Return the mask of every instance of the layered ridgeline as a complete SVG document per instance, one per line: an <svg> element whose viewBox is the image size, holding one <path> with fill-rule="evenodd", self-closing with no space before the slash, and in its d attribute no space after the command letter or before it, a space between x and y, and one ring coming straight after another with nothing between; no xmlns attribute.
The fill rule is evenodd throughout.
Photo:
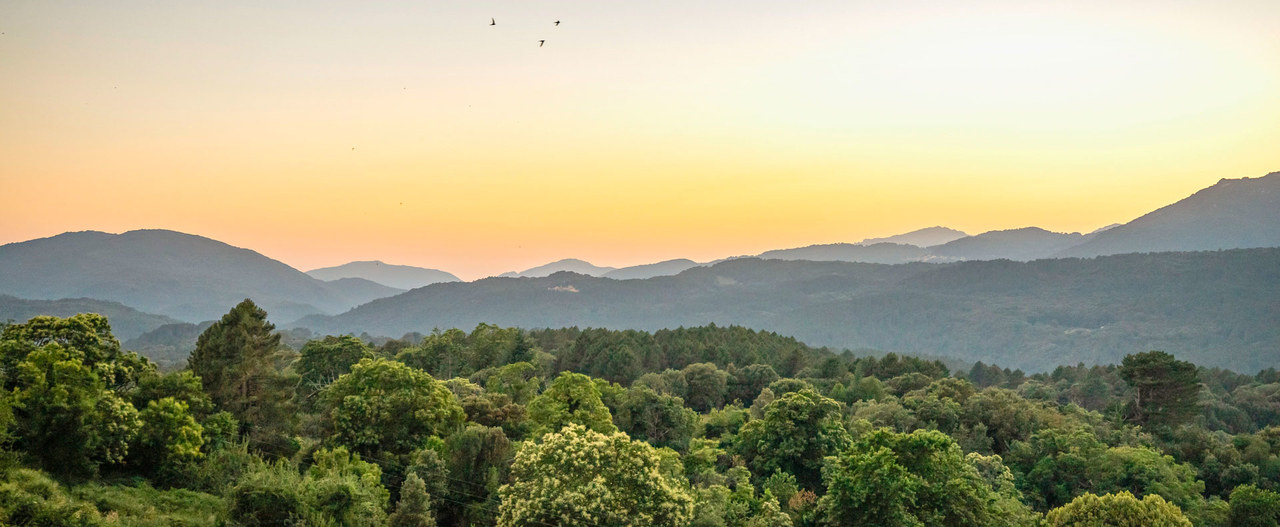
<svg viewBox="0 0 1280 527"><path fill-rule="evenodd" d="M36 316L45 315L49 316L66 317L81 313L98 313L111 319L113 332L121 340L131 339L155 330L163 326L180 322L170 317L142 312L117 302L105 301L87 298L77 298L53 300L31 300L0 294L0 323L8 322L23 323Z"/></svg>
<svg viewBox="0 0 1280 527"><path fill-rule="evenodd" d="M1114 362L1133 350L1161 349L1206 365L1257 371L1280 362L1280 248L1210 252L1117 255L1092 259L1056 259L1023 263L1004 260L932 264L883 265L859 263L743 259L689 269L675 276L620 281L564 272L542 278L492 278L469 283L438 284L370 303L337 316L308 316L292 325L332 334L366 332L391 336L435 328L470 327L482 322L531 328L564 326L655 329L709 324L737 324L792 335L809 344L939 355L1039 371L1061 364Z"/></svg>
<svg viewBox="0 0 1280 527"><path fill-rule="evenodd" d="M769 251L758 255L762 258L797 260L847 261L877 263L934 262L1006 259L1021 261L1049 258L1084 257L1127 253L1210 250L1280 246L1280 171L1260 178L1225 179L1191 196L1122 225L1111 225L1088 234L1051 232L1037 227L992 231L971 236L949 229L934 227L897 236L865 240L859 243L838 243Z"/></svg>
<svg viewBox="0 0 1280 527"><path fill-rule="evenodd" d="M305 273L320 280L336 282L341 280L362 279L381 284L388 287L407 290L436 283L461 281L458 277L445 271L404 265L388 264L377 260L352 262L338 266L311 270Z"/></svg>
<svg viewBox="0 0 1280 527"><path fill-rule="evenodd" d="M0 246L0 293L30 299L90 298L117 302L145 312L160 314L193 323L218 318L229 306L249 297L282 317L297 317L318 313L337 313L372 299L396 294L402 291L364 280L330 284L309 276L285 264L248 249L237 248L212 239L165 230L141 230L115 234L91 231L67 233L51 237Z"/></svg>

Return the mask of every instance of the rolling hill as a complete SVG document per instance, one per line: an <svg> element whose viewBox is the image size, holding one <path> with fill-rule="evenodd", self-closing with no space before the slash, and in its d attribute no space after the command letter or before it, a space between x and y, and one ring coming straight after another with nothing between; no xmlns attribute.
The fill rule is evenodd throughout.
<svg viewBox="0 0 1280 527"><path fill-rule="evenodd" d="M1082 257L1135 252L1188 251L1280 246L1280 171L1258 178L1222 179L1217 183L1173 204L1163 207L1120 226L1100 232L1085 243L1059 251L1058 257Z"/></svg>
<svg viewBox="0 0 1280 527"><path fill-rule="evenodd" d="M654 329L709 324L737 324L793 336L813 345L934 354L1036 370L1067 363L1113 363L1129 353L1159 348L1206 366L1228 366L1244 372L1274 366L1280 359L1280 249L1251 249L1216 252L1133 254L1086 259L1063 259L1016 262L1005 260L931 264L884 265L860 263L740 259L687 270L675 276L619 281L565 272L538 279L492 278L469 283L437 284L367 304L338 316L309 316L293 324L322 333L366 332L388 335L450 327L470 328L481 322L536 328L565 326Z"/></svg>
<svg viewBox="0 0 1280 527"><path fill-rule="evenodd" d="M107 317L111 325L113 334L122 341L130 339L154 330L167 324L179 322L167 316L145 313L119 303L86 298L80 298L49 300L36 300L24 299L6 295L0 295L0 322L11 321L21 324L36 316L43 315L68 317L81 313L97 313Z"/></svg>
<svg viewBox="0 0 1280 527"><path fill-rule="evenodd" d="M351 262L339 266L315 269L305 272L310 276L325 281L332 281L349 278L363 279L395 289L407 290L436 283L461 281L458 277L445 271L404 265L394 265L375 260Z"/></svg>
<svg viewBox="0 0 1280 527"><path fill-rule="evenodd" d="M90 231L67 233L56 236L0 246L0 293L30 299L91 298L118 302L138 310L169 316L183 321L196 322L218 318L243 299L250 298L279 317L286 320L316 313L337 313L368 300L372 289L358 284L343 284L335 287L251 250L238 248L208 238L164 230L139 230L118 234Z"/></svg>

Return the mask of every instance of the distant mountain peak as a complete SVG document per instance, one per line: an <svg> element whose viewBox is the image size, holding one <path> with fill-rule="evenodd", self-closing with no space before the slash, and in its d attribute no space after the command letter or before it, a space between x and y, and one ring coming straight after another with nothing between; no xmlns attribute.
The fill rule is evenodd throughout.
<svg viewBox="0 0 1280 527"><path fill-rule="evenodd" d="M969 235L962 231L940 226L933 226L901 234L880 238L867 238L856 245L871 245L879 243L891 243L921 247L926 247L943 244Z"/></svg>
<svg viewBox="0 0 1280 527"><path fill-rule="evenodd" d="M331 281L344 278L360 278L392 288L408 290L436 283L461 281L458 277L445 271L406 265L389 264L379 260L352 261L338 266L310 270L307 274L320 280Z"/></svg>
<svg viewBox="0 0 1280 527"><path fill-rule="evenodd" d="M545 277L560 271L568 271L589 276L598 277L616 269L612 267L600 267L578 258L565 258L519 272L514 276L525 277ZM510 276L505 273L499 276Z"/></svg>

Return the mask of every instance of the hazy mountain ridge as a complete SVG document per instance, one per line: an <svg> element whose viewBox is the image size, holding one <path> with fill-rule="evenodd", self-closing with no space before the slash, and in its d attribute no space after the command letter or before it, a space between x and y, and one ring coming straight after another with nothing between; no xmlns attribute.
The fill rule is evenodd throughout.
<svg viewBox="0 0 1280 527"><path fill-rule="evenodd" d="M958 230L940 226L934 226L896 235L879 238L869 238L857 243L860 245L871 245L881 243L889 243L909 245L920 247L927 247L944 244L970 235Z"/></svg>
<svg viewBox="0 0 1280 527"><path fill-rule="evenodd" d="M597 266L581 259L567 258L524 270L525 271L503 273L498 277L523 277L536 278L545 277L560 272L570 272L592 276L601 276L618 268Z"/></svg>
<svg viewBox="0 0 1280 527"><path fill-rule="evenodd" d="M1260 178L1222 179L1217 183L1179 201L1151 212L1123 225L1099 233L1091 240L1057 253L1060 257L1091 256L1131 252L1184 251L1280 246L1280 172L1274 172Z"/></svg>
<svg viewBox="0 0 1280 527"><path fill-rule="evenodd" d="M96 313L106 316L111 324L113 334L123 341L156 329L164 325L179 322L174 319L166 316L143 312L117 302L106 301L88 298L70 298L54 300L37 300L17 298L13 296L0 294L0 322L9 321L24 323L33 317L43 315L68 317L81 313Z"/></svg>
<svg viewBox="0 0 1280 527"><path fill-rule="evenodd" d="M938 354L1030 369L1075 362L1108 363L1136 350L1160 349L1210 365L1260 370L1280 360L1280 249L1252 249L1217 252L1134 254L1087 259L1041 260L1025 263L1004 260L935 264L882 265L859 263L741 259L687 270L675 276L619 281L567 273L536 279L491 278L470 283L439 284L373 302L334 317L310 316L295 323L321 333L368 332L393 336L432 328L471 327L480 322L527 327L587 326L644 329L715 324L737 324L794 336L809 344Z"/></svg>
<svg viewBox="0 0 1280 527"><path fill-rule="evenodd" d="M604 273L603 277L621 280L630 279L643 279L661 276L668 276L677 274L691 268L703 265L688 259L674 259L655 263L620 268Z"/></svg>
<svg viewBox="0 0 1280 527"><path fill-rule="evenodd" d="M314 313L337 313L360 303L353 300L368 297L370 288L348 283L334 287L259 253L203 237L166 230L139 230L118 234L84 231L0 246L0 293L34 299L49 299L83 297L115 301L143 311L162 314L190 322L216 319L241 300L249 297L281 316L302 316Z"/></svg>
<svg viewBox="0 0 1280 527"><path fill-rule="evenodd" d="M1035 227L1017 229L990 231L978 235L965 237L940 245L927 248L930 255L957 260L983 260L1006 259L1018 261L1027 261L1051 257L1058 252L1086 241L1093 236L1076 233L1058 233Z"/></svg>
<svg viewBox="0 0 1280 527"><path fill-rule="evenodd" d="M328 282L346 278L358 278L403 291L435 283L461 281L458 277L450 273L440 270L404 265L389 264L376 260L371 261L356 261L337 266L315 269L305 272L310 276Z"/></svg>

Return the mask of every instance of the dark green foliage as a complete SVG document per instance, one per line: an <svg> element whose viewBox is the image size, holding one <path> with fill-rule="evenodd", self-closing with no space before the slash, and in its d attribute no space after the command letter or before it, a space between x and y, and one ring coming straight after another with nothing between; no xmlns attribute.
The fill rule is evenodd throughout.
<svg viewBox="0 0 1280 527"><path fill-rule="evenodd" d="M324 391L325 413L334 441L366 455L380 452L407 454L424 445L428 437L448 434L459 427L465 418L464 412L453 393L425 372L385 359L366 359L353 366L351 372L340 377Z"/></svg>
<svg viewBox="0 0 1280 527"><path fill-rule="evenodd" d="M1272 491L1259 489L1253 485L1242 485L1234 490L1230 496L1230 507L1229 526L1234 527L1275 527L1280 524L1280 495Z"/></svg>
<svg viewBox="0 0 1280 527"><path fill-rule="evenodd" d="M1010 525L1010 517L1000 514L994 506L998 496L988 483L966 459L953 440L938 431L917 431L910 434L900 434L881 429L865 435L840 455L824 474L828 491L819 504L828 525L927 526L949 527Z"/></svg>
<svg viewBox="0 0 1280 527"><path fill-rule="evenodd" d="M738 451L745 459L755 474L764 476L780 470L795 475L802 487L814 489L820 484L823 458L841 451L849 444L850 438L840 422L840 407L838 403L809 389L804 389L798 392L788 393L778 398L764 409L764 419L749 421L738 435Z"/></svg>
<svg viewBox="0 0 1280 527"><path fill-rule="evenodd" d="M1195 366L1188 362L1176 360L1171 354L1157 351L1125 356L1119 371L1120 376L1135 389L1132 403L1131 416L1137 423L1167 426L1172 426L1185 421L1194 413L1200 388Z"/></svg>
<svg viewBox="0 0 1280 527"><path fill-rule="evenodd" d="M188 362L192 372L200 378L205 391L219 409L228 411L238 420L256 447L275 454L287 454L292 449L283 438L292 428L294 415L288 403L292 390L279 370L280 354L280 336L268 321L266 312L246 298L201 335Z"/></svg>
<svg viewBox="0 0 1280 527"><path fill-rule="evenodd" d="M620 430L634 438L644 440L656 447L668 447L678 450L684 450L688 445L698 421L698 414L693 410L685 407L681 398L660 394L645 386L641 385L630 388L625 395L614 420Z"/></svg>
<svg viewBox="0 0 1280 527"><path fill-rule="evenodd" d="M309 341L301 348L295 368L300 377L299 397L306 401L311 401L319 391L333 382L340 376L349 372L353 365L366 358L373 358L373 350L361 340L351 336L327 336L323 339Z"/></svg>

